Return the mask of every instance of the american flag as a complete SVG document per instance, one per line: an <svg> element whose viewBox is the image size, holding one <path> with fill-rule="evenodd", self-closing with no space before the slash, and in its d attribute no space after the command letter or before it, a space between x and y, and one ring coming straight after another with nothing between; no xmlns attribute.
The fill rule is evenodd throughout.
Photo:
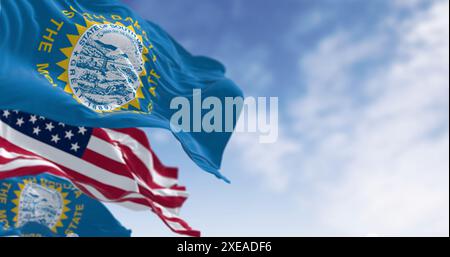
<svg viewBox="0 0 450 257"><path fill-rule="evenodd" d="M186 188L178 185L178 169L164 166L152 150L146 135L142 130L134 128L124 129L111 129L80 127L71 126L39 116L18 111L0 110L0 179L18 176L33 175L46 172L69 179L72 183L89 196L102 201L116 202L136 210L150 209L156 214L176 233L192 236L200 236L199 231L194 230L183 220L179 216L179 210L187 198Z"/></svg>

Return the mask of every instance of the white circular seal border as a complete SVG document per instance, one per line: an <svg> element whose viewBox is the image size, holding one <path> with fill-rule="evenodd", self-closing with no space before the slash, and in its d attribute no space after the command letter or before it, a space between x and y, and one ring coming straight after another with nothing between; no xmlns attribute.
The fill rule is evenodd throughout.
<svg viewBox="0 0 450 257"><path fill-rule="evenodd" d="M141 83L139 76L144 69L144 62L142 56L143 48L143 44L134 32L124 26L112 24L97 24L88 28L80 37L73 51L69 61L68 73L69 77L69 84L75 97L84 105L93 110L98 112L111 111L128 103L136 98L136 92Z"/></svg>

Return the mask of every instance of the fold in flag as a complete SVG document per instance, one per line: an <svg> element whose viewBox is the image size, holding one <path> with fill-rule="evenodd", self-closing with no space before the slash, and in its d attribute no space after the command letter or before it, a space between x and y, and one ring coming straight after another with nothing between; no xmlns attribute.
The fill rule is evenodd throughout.
<svg viewBox="0 0 450 257"><path fill-rule="evenodd" d="M164 166L153 152L145 133L138 129L108 129L71 126L39 116L16 111L2 110L0 114L0 179L4 179L19 176L40 174L46 172L68 179L85 194L101 201L116 202L133 209L141 210L150 209L156 214L176 233L193 236L200 236L199 232L194 230L184 221L179 216L179 210L187 198L186 188L178 185L178 169Z"/></svg>
<svg viewBox="0 0 450 257"><path fill-rule="evenodd" d="M189 111L192 130L173 131L185 151L201 168L223 179L219 171L224 150L233 130L240 108L232 105L233 111L226 119L224 107L217 107L219 115L212 117L206 107L195 105L195 99L205 99L212 96L224 103L226 97L242 97L242 91L231 81L225 78L225 67L213 59L191 55L158 26L141 18L123 4L113 0L43 0L37 1L15 0L2 2L0 17L0 109L12 109L40 115L76 126L111 128L140 127L154 127L171 129L171 117L181 110L170 108L174 97L183 96L189 101ZM205 120L212 124L228 124L226 129L207 132L197 129Z"/></svg>
<svg viewBox="0 0 450 257"><path fill-rule="evenodd" d="M0 180L0 236L27 236L64 237L69 236L92 237L130 237L131 231L123 227L113 216L103 204L85 195L68 181L48 174L42 174L37 176L32 176L18 177L2 180Z"/></svg>

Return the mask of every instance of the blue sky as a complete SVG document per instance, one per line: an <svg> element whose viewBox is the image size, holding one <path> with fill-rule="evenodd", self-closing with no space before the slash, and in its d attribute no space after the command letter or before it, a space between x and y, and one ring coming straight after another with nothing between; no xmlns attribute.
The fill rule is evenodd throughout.
<svg viewBox="0 0 450 257"><path fill-rule="evenodd" d="M180 213L192 226L202 231L204 236L292 236L449 235L449 2L445 0L342 1L258 0L130 0L124 1L142 16L159 24L192 53L214 57L226 65L229 77L236 81L248 96L279 96L280 136L276 144L260 145L255 134L234 134L225 155L222 172L233 181L228 185L203 172L188 159L175 139L165 131L148 130L153 147L165 163L180 167L181 183L188 187L191 195ZM145 212L135 212L110 204L110 208L123 224L131 228L136 236L175 236L153 214Z"/></svg>

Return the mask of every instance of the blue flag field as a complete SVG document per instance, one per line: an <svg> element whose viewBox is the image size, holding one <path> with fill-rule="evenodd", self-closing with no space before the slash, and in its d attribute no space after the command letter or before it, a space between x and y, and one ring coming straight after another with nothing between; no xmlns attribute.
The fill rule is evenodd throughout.
<svg viewBox="0 0 450 257"><path fill-rule="evenodd" d="M242 91L230 80L225 77L225 67L218 61L205 57L191 55L156 24L141 18L126 6L115 0L82 0L76 1L56 0L29 1L25 0L4 0L1 5L0 22L0 109L18 110L44 116L70 125L109 128L142 127L153 127L171 129L171 117L179 110L170 108L172 99L181 96L189 100L192 106L188 112L201 120L208 114L208 110L201 109L197 114L193 101L195 97L207 98L212 96L224 102L225 98L243 96ZM227 131L182 131L174 134L192 160L203 169L221 178L225 179L219 172L225 147L233 132ZM221 120L213 120L225 124L225 115L221 115ZM240 110L236 110L233 120L237 120ZM200 92L197 97L194 92Z"/></svg>
<svg viewBox="0 0 450 257"><path fill-rule="evenodd" d="M102 203L85 195L66 180L46 174L35 176L29 176L0 180L0 236L55 237L75 236L86 237L130 237L131 231L125 228L119 223Z"/></svg>

